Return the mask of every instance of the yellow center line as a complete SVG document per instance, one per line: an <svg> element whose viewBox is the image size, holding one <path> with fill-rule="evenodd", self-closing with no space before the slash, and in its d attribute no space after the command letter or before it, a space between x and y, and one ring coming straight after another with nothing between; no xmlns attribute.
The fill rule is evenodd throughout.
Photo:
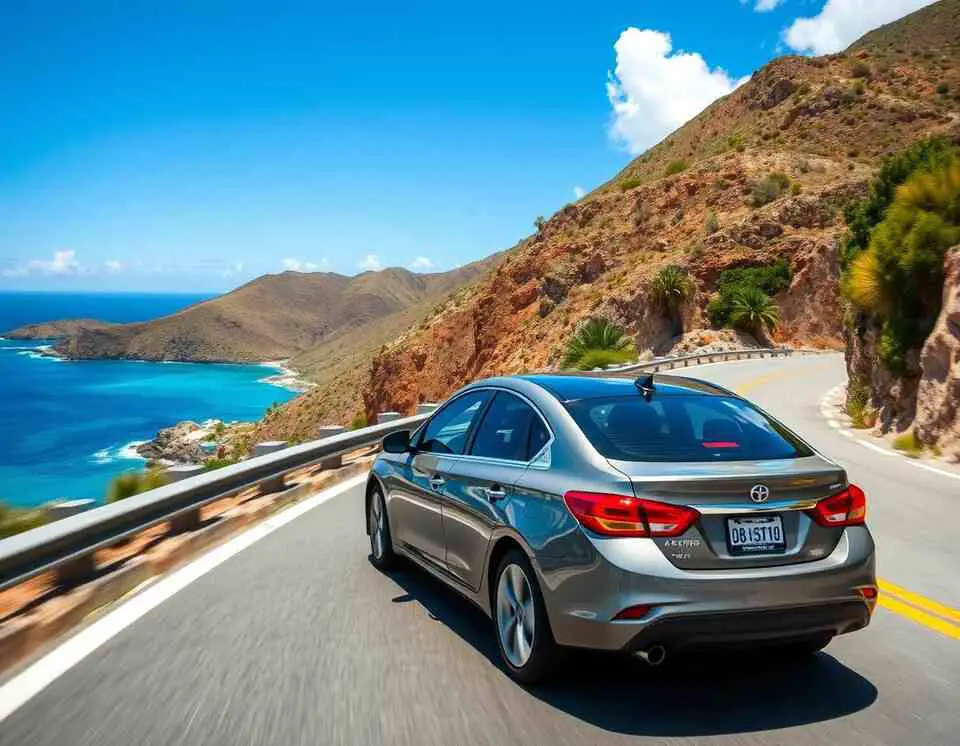
<svg viewBox="0 0 960 746"><path fill-rule="evenodd" d="M882 592L896 597L931 614L942 617L950 621L960 623L960 611L944 605L889 582L881 579L877 581Z"/></svg>
<svg viewBox="0 0 960 746"><path fill-rule="evenodd" d="M960 611L915 593L883 579L878 579L878 584L881 592L877 602L879 606L902 616L914 622L954 639L960 639ZM745 395L749 392L773 381L788 377L804 371L790 370L780 370L767 373L748 380L735 389L740 395Z"/></svg>

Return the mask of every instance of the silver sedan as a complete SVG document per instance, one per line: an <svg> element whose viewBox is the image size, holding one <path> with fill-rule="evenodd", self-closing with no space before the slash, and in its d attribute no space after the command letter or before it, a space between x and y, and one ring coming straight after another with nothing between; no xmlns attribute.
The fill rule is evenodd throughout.
<svg viewBox="0 0 960 746"><path fill-rule="evenodd" d="M518 681L531 684L548 673L562 646L624 651L657 666L672 652L705 646L768 647L793 654L818 652L835 636L867 626L877 597L873 540L865 524L865 496L842 469L754 405L726 389L697 380L667 375L640 379L540 375L486 379L459 390L416 431L389 435L374 465L365 495L372 564L384 570L403 555L478 605L492 618L505 669Z"/></svg>

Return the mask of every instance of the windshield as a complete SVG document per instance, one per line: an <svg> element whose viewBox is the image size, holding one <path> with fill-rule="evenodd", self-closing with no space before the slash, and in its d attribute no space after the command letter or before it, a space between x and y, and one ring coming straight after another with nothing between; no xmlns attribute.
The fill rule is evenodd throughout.
<svg viewBox="0 0 960 746"><path fill-rule="evenodd" d="M629 396L585 399L567 403L566 407L593 445L606 458L628 461L672 461L681 462L786 459L812 455L810 449L784 427L744 401L733 397L705 396L666 396L647 401L640 396Z"/></svg>

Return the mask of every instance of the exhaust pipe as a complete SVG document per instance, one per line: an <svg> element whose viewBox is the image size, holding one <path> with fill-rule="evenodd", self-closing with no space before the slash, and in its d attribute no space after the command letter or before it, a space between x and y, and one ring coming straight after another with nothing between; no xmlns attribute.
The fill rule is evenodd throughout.
<svg viewBox="0 0 960 746"><path fill-rule="evenodd" d="M656 644L645 649L637 651L635 655L646 663L651 666L659 666L665 661L667 654L666 647Z"/></svg>

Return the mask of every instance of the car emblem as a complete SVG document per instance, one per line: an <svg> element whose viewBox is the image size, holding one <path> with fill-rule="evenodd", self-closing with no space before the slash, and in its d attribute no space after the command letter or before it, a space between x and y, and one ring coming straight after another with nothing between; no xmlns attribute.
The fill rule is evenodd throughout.
<svg viewBox="0 0 960 746"><path fill-rule="evenodd" d="M768 500L770 493L769 489L766 485L758 484L752 487L749 494L752 501L756 503L763 503Z"/></svg>

